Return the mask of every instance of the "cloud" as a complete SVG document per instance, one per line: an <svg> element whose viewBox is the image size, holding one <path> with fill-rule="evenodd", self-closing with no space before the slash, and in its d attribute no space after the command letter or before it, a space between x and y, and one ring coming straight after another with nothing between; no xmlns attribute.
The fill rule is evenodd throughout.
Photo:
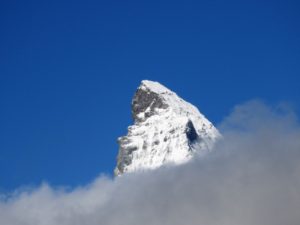
<svg viewBox="0 0 300 225"><path fill-rule="evenodd" d="M4 196L0 203L0 224L7 225L151 225L180 225L184 224L195 225L203 224L208 225L251 225L255 224L272 225L292 225L299 224L300 218L300 127L294 112L284 105L271 108L258 101L253 101L236 107L220 126L224 138L215 146L214 151L205 157L197 159L181 166L160 169L139 174L129 174L116 179L100 176L93 183L70 191L62 188L54 188L44 184L35 189L17 191L10 196Z"/></svg>

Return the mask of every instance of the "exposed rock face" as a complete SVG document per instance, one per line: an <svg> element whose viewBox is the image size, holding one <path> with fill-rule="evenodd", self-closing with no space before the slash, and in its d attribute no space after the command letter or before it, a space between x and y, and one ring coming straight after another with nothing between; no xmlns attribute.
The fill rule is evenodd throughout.
<svg viewBox="0 0 300 225"><path fill-rule="evenodd" d="M133 117L135 121L139 121L140 122L151 116L155 114L155 110L158 109L166 109L168 106L166 102L164 102L162 96L157 93L149 91L145 91L145 89L140 87L136 92L132 102L132 117ZM140 113L144 114L144 116L140 118L141 114Z"/></svg>
<svg viewBox="0 0 300 225"><path fill-rule="evenodd" d="M202 155L209 151L212 147L215 141L221 136L215 127L199 112L197 108L179 97L174 93L159 83L145 80L141 83L134 96L132 102L132 114L134 121L134 125L128 127L128 134L118 139L119 147L120 145L117 161L117 166L115 170L115 175L119 175L123 173L152 169L159 167L165 164L178 164L183 163L191 159L193 155L198 154Z"/></svg>

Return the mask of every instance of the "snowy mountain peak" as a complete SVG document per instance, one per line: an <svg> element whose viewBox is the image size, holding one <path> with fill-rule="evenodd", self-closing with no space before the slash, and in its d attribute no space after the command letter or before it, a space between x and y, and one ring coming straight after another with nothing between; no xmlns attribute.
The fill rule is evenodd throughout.
<svg viewBox="0 0 300 225"><path fill-rule="evenodd" d="M152 91L153 92L160 94L165 93L172 93L172 91L171 91L167 88L158 82L146 80L143 80L141 83L141 84L139 88L147 89Z"/></svg>
<svg viewBox="0 0 300 225"><path fill-rule="evenodd" d="M115 170L115 176L124 173L156 168L166 164L180 164L185 162L192 158L195 154L201 155L209 151L214 143L220 136L216 128L200 113L196 107L180 98L178 95L159 83L147 80L143 80L137 90L132 101L132 114L134 121L134 125L128 127L128 134L118 139L120 148L117 160L117 166Z"/></svg>

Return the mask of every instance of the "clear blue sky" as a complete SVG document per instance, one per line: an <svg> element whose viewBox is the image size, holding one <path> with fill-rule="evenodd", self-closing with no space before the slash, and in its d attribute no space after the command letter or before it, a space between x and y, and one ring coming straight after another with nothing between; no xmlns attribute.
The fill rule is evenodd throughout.
<svg viewBox="0 0 300 225"><path fill-rule="evenodd" d="M117 137L126 133L126 127L131 123L130 102L136 88L142 79L157 80L178 93L182 97L196 105L213 122L218 124L234 105L257 97L271 104L281 101L291 102L298 110L300 105L300 1L253 1L188 1L77 1L10 1L0 2L0 190L11 190L22 185L36 185L45 180L54 185L68 185L73 186L88 183L100 173L112 173L118 148L116 141Z"/></svg>

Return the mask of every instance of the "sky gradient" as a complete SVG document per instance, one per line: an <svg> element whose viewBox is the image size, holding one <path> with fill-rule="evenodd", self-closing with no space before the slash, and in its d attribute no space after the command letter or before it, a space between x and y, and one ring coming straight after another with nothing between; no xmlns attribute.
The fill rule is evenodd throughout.
<svg viewBox="0 0 300 225"><path fill-rule="evenodd" d="M12 1L0 3L0 190L11 190L24 185L38 185L44 180L53 185L67 185L74 186L88 183L101 173L112 174L118 149L116 138L126 133L126 128L132 121L130 113L130 102L135 90L142 79L159 81L185 99L197 106L208 119L218 125L236 104L258 98L271 105L280 102L289 102L299 113L300 101L300 18L299 1L211 1L207 3L199 1L185 1L184 5L179 1L152 1L148 3L137 1L73 1Z"/></svg>

